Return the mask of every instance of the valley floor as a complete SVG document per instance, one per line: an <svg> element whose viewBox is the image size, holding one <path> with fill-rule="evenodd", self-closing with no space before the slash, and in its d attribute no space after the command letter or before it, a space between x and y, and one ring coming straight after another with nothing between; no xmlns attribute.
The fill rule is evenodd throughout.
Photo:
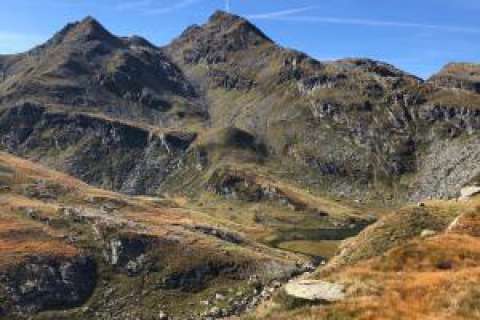
<svg viewBox="0 0 480 320"><path fill-rule="evenodd" d="M296 210L277 201L252 202L205 193L200 198L127 196L95 188L68 176L5 153L0 153L0 311L4 319L85 319L159 319L159 315L168 315L173 319L230 318L233 314L248 319L480 319L478 304L480 277L480 197L473 197L465 200L433 201L391 210L378 210L379 220L367 227L355 224L362 215L361 205L354 207L345 203L299 194L293 186L276 181L276 187L286 199L295 199L308 209ZM302 279L319 280L343 287L345 298L335 302L309 301L288 295L281 284L304 273ZM314 272L309 263L313 257L318 263L327 258L329 262Z"/></svg>

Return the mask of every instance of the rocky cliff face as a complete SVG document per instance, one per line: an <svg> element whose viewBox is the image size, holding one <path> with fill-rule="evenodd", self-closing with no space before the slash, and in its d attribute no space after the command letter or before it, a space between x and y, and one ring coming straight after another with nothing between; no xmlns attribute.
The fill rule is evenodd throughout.
<svg viewBox="0 0 480 320"><path fill-rule="evenodd" d="M193 133L174 131L166 131L158 134L151 130L121 122L79 113L68 113L61 111L51 111L40 105L27 103L0 111L0 131L2 136L1 145L10 152L41 161L94 185L131 194L148 194L154 193L163 180L180 164L185 151L197 136Z"/></svg>
<svg viewBox="0 0 480 320"><path fill-rule="evenodd" d="M10 313L29 314L36 313L47 310L69 308L81 306L91 295L96 285L96 268L95 261L88 257L80 256L66 259L58 259L46 257L33 257L20 265L0 273L0 283L1 288L7 295L8 299L5 304L0 310L0 315Z"/></svg>

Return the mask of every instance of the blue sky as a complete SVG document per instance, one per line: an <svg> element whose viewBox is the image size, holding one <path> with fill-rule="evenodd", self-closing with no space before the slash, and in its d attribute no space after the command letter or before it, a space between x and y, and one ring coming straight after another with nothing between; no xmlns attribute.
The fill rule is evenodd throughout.
<svg viewBox="0 0 480 320"><path fill-rule="evenodd" d="M249 18L279 44L303 51L320 60L328 60L347 57L368 57L388 62L422 77L427 77L449 62L458 61L480 62L480 0L229 0L45 0L2 0L2 9L0 13L0 53L10 53L23 51L46 40L67 23L81 19L87 15L94 16L115 34L122 35L138 34L159 45L166 44L190 25L203 23L215 10L229 7L232 12Z"/></svg>

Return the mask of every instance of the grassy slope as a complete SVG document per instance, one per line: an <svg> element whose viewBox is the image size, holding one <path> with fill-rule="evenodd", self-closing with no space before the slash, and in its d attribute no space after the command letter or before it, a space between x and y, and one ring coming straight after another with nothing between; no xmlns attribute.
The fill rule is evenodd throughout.
<svg viewBox="0 0 480 320"><path fill-rule="evenodd" d="M347 299L342 302L326 306L301 307L295 310L287 311L288 299L278 296L276 307L251 318L260 319L323 319L476 319L480 317L480 309L476 302L480 294L478 287L480 281L480 228L480 197L466 202L429 202L425 208L404 208L394 215L388 216L366 230L361 235L344 245L344 251L325 268L312 277L344 284L347 292ZM420 237L421 229L437 230L436 234L429 237Z"/></svg>
<svg viewBox="0 0 480 320"><path fill-rule="evenodd" d="M85 253L96 257L99 275L98 286L93 296L87 303L90 311L109 312L105 299L112 301L123 301L120 308L114 312L147 317L159 313L159 307L173 315L189 315L203 312L207 307L199 302L213 298L218 291L227 295L246 296L254 291L247 279L250 273L256 274L267 281L273 277L281 277L284 271L288 273L294 270L297 262L305 261L302 257L270 249L245 238L238 244L194 231L193 226L211 226L215 229L215 220L203 213L184 208L175 200L143 197L130 197L89 187L76 179L4 153L0 153L0 200L1 204L0 221L0 265L4 271L19 265L27 258L33 256L48 256L55 259ZM152 243L152 248L146 255L157 267L133 277L103 261L102 254L106 244L111 237L146 238ZM183 274L208 264L211 268L235 266L235 272L221 271L218 275L214 274L199 290L161 289L156 285L166 277ZM74 309L68 312L39 314L38 318L81 319L86 316L81 309ZM78 220L73 217L67 217L62 214L63 207L76 208L90 214L87 218ZM132 294L145 296L139 304ZM232 287L239 287L236 292L228 291ZM100 230L101 236L95 233L95 229ZM75 238L74 242L68 241L69 237Z"/></svg>

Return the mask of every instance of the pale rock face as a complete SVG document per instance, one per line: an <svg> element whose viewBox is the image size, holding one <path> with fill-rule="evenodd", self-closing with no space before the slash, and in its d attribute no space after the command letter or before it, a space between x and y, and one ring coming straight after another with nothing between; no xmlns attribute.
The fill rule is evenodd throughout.
<svg viewBox="0 0 480 320"><path fill-rule="evenodd" d="M423 230L420 236L422 237L420 238L428 238L436 235L438 233L432 230L424 229L426 230Z"/></svg>
<svg viewBox="0 0 480 320"><path fill-rule="evenodd" d="M117 265L122 247L122 242L119 240L115 239L113 240L112 240L110 244L111 250L111 256L110 261L112 265Z"/></svg>
<svg viewBox="0 0 480 320"><path fill-rule="evenodd" d="M326 302L334 302L342 300L345 298L344 287L343 285L331 283L323 281L307 280L302 280L304 281L293 282L286 285L285 290L288 295L295 298L313 301Z"/></svg>
<svg viewBox="0 0 480 320"><path fill-rule="evenodd" d="M461 192L461 196L460 199L463 200L467 200L472 197L476 195L480 194L480 187L478 186L470 186L468 187L462 188L460 194Z"/></svg>

